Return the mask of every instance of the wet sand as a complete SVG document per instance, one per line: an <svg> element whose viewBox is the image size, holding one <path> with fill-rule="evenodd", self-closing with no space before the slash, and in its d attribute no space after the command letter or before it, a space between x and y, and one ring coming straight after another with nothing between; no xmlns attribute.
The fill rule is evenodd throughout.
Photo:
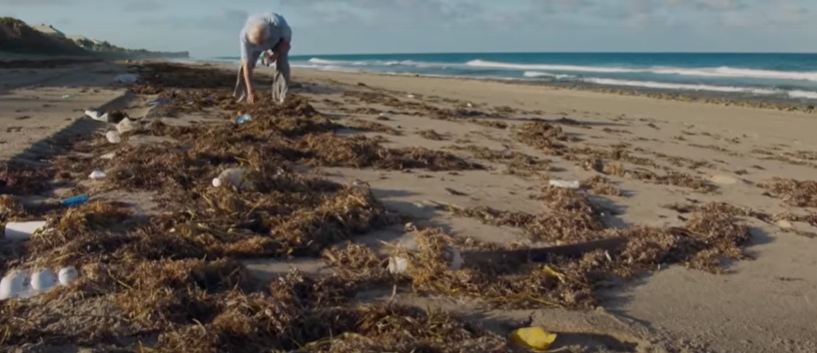
<svg viewBox="0 0 817 353"><path fill-rule="evenodd" d="M817 125L812 114L674 101L497 82L308 71L296 71L293 76L297 84L291 91L304 97L322 115L349 127L337 134L383 137L387 148L422 148L449 153L489 167L483 170L435 171L408 168L401 170L341 167L321 167L324 177L342 183L366 183L386 208L412 218L417 227L437 227L452 235L497 244L556 245L531 238L521 226L499 225L449 211L481 208L544 215L550 211L531 196L551 179L582 180L603 176L616 191L588 188L591 203L603 210L601 218L606 228L682 227L696 206L722 202L748 211L738 218L752 235L746 250L753 260L724 262L725 273L713 274L679 265L655 266L654 271L598 289L599 305L594 309L501 310L485 305L476 298L456 298L400 292L390 300L445 309L502 334L501 323L527 320L560 334L560 346L576 351L603 352L814 352L817 347L811 318L817 313L817 273L815 266L817 223L809 223L817 193L810 184L789 191L765 184L775 178L813 180L817 178L817 146L811 136ZM0 158L34 164L48 163L48 158L73 153L68 148L53 148L53 135L95 135L111 128L82 117L85 108L121 109L132 117L174 123L225 121L224 111L215 108L171 118L150 112L151 95L128 92L126 87L112 81L116 74L134 70L122 64L96 63L83 66L0 70L0 138L3 148ZM269 282L295 266L311 276L336 270L320 259L306 257L288 261L262 259L242 260L254 277ZM562 153L520 139L516 128L537 119L559 127L571 151ZM412 234L401 224L364 234L355 240L383 251L381 241L412 244ZM106 190L104 196L141 203L143 211L155 208L148 194ZM393 293L375 290L357 294L359 301L376 301ZM441 108L454 113L446 120L432 114ZM600 152L626 149L628 157ZM42 193L42 199L61 195ZM207 183L214 176L200 176Z"/></svg>

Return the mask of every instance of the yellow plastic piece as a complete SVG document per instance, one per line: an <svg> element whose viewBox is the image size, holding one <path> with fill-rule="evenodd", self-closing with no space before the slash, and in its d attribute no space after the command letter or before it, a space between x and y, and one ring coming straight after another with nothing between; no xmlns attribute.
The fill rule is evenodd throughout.
<svg viewBox="0 0 817 353"><path fill-rule="evenodd" d="M555 342L557 335L548 332L540 327L524 327L516 330L512 332L510 337L512 342L519 345L536 350L545 351Z"/></svg>

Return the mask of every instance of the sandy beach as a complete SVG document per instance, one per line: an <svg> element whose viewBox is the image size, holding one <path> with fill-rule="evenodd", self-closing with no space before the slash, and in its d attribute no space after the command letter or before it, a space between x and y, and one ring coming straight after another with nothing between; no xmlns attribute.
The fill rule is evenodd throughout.
<svg viewBox="0 0 817 353"><path fill-rule="evenodd" d="M1 222L48 219L50 231L22 243L2 240L0 269L4 272L73 266L80 270L77 282L35 297L0 301L0 342L12 352L138 352L295 351L333 352L376 351L504 352L516 349L505 339L515 327L539 325L559 335L550 349L561 352L817 352L813 318L817 313L817 215L817 145L811 137L817 126L814 114L608 94L552 87L474 80L297 70L291 95L282 107L265 99L251 108L230 99L235 72L231 68L143 62L82 62L0 68L0 159L6 165L0 176ZM545 263L530 261L517 250L612 239L625 239L626 245L568 254L551 253ZM121 131L122 143L109 143L104 134L122 123L97 121L84 116L85 109L123 113L134 127ZM214 188L210 182L226 168L244 167L253 187ZM73 208L41 206L37 203L86 193L92 201ZM408 260L408 270L391 274L385 267L393 255ZM122 73L139 74L140 82L131 86L115 81ZM463 255L463 266L450 269L452 247ZM578 189L548 186L555 180L581 183ZM417 314L412 308L441 310L444 314ZM88 180L93 170L105 171L107 178ZM253 120L237 125L232 122L246 112ZM261 77L257 87L266 91L269 77Z"/></svg>

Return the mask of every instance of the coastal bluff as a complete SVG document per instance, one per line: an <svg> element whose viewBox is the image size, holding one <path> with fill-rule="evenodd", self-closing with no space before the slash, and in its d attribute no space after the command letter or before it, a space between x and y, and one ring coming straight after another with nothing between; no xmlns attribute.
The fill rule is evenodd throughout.
<svg viewBox="0 0 817 353"><path fill-rule="evenodd" d="M68 35L51 26L46 24L30 25L21 20L10 17L0 17L0 52L41 55L59 55L82 56L110 58L146 59L167 58L189 58L189 52L158 52L141 49L130 49L117 46L108 42L91 39L81 35Z"/></svg>

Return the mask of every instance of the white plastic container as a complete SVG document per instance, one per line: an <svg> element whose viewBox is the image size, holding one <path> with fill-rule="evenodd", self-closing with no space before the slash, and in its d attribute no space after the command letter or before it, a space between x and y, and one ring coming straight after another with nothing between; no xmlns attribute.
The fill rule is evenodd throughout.
<svg viewBox="0 0 817 353"><path fill-rule="evenodd" d="M60 284L65 286L69 285L75 281L78 277L78 273L76 269L72 266L68 266L63 268L59 270L58 275L58 279Z"/></svg>
<svg viewBox="0 0 817 353"><path fill-rule="evenodd" d="M30 283L33 290L40 292L46 292L53 288L57 286L57 277L54 272L48 269L43 269L33 272L31 275Z"/></svg>
<svg viewBox="0 0 817 353"><path fill-rule="evenodd" d="M0 300L4 300L16 298L28 295L29 289L26 283L27 276L24 272L16 271L12 271L0 280Z"/></svg>
<svg viewBox="0 0 817 353"><path fill-rule="evenodd" d="M576 189L580 188L580 182L576 180L555 180L555 179L549 181L549 185L555 187L572 189Z"/></svg>
<svg viewBox="0 0 817 353"><path fill-rule="evenodd" d="M241 168L230 168L221 172L219 176L213 179L212 184L215 187L227 186L239 188L245 187L249 185L245 179L245 171Z"/></svg>
<svg viewBox="0 0 817 353"><path fill-rule="evenodd" d="M32 234L41 229L45 227L46 223L45 221L30 221L28 222L10 222L6 224L4 232L4 238L11 240L27 240L31 238Z"/></svg>
<svg viewBox="0 0 817 353"><path fill-rule="evenodd" d="M120 143L121 139L120 135L117 131L111 130L106 133L106 138L110 143L115 144Z"/></svg>

